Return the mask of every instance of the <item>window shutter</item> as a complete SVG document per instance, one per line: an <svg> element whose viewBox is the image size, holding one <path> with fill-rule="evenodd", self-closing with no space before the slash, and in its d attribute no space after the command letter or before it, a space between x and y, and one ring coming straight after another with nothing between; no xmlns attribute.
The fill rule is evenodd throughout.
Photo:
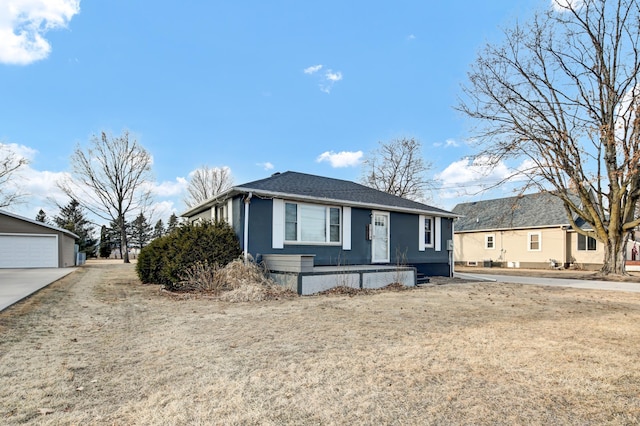
<svg viewBox="0 0 640 426"><path fill-rule="evenodd" d="M434 236L434 245L435 251L441 251L441 217L435 217Z"/></svg>
<svg viewBox="0 0 640 426"><path fill-rule="evenodd" d="M231 226L233 226L233 199L229 199L227 202L227 206L226 217L223 219Z"/></svg>
<svg viewBox="0 0 640 426"><path fill-rule="evenodd" d="M343 244L342 246L343 250L351 250L351 207L344 206L342 210L342 238Z"/></svg>
<svg viewBox="0 0 640 426"><path fill-rule="evenodd" d="M419 215L419 243L418 248L419 246L419 251L425 251L425 216L423 215Z"/></svg>
<svg viewBox="0 0 640 426"><path fill-rule="evenodd" d="M272 206L273 213L272 216L272 249L284 249L284 201L281 199L275 199L275 197L272 201L273 208Z"/></svg>

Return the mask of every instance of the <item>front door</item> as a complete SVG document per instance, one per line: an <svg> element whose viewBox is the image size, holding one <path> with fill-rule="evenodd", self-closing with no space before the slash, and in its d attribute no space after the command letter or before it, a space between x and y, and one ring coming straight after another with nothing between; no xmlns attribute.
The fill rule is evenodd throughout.
<svg viewBox="0 0 640 426"><path fill-rule="evenodd" d="M372 219L373 223L372 244L372 263L387 263L390 261L389 232L389 213L383 212L373 212Z"/></svg>

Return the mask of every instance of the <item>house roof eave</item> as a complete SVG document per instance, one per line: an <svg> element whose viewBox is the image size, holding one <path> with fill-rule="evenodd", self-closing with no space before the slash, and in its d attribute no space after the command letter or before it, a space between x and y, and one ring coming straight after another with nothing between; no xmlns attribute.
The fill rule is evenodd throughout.
<svg viewBox="0 0 640 426"><path fill-rule="evenodd" d="M493 232L516 231L526 230L541 229L546 229L563 228L568 231L572 229L569 223L565 224L557 224L549 225L529 226L517 227L495 228L471 229L467 230L463 230L455 229L453 233L460 234L464 233L485 232Z"/></svg>
<svg viewBox="0 0 640 426"><path fill-rule="evenodd" d="M72 232L68 230L54 226L41 222L34 220L12 213L5 210L0 210L0 214L4 215L33 224L47 228L53 230L64 233L70 236L75 239L81 238L79 236Z"/></svg>
<svg viewBox="0 0 640 426"><path fill-rule="evenodd" d="M421 214L451 218L457 218L462 216L456 214L428 209L417 209L395 206L344 200L336 198L329 198L310 196L298 194L258 189L242 186L232 187L232 188L181 213L180 217L190 217L212 207L220 202L220 201L239 194L245 194L252 193L253 196L265 198L278 198L312 202L319 202L327 204L334 204L342 206L366 208L380 210L406 213Z"/></svg>

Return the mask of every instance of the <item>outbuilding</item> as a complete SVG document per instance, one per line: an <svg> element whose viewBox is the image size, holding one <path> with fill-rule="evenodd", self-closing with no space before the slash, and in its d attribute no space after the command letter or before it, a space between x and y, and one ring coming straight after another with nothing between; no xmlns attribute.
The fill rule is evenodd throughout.
<svg viewBox="0 0 640 426"><path fill-rule="evenodd" d="M78 236L72 232L14 214L0 209L0 268L59 268L76 266L76 246L75 242Z"/></svg>

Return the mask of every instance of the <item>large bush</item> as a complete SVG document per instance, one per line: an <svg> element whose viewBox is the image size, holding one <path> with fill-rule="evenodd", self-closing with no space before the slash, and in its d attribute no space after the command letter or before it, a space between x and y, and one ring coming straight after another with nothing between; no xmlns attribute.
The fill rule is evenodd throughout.
<svg viewBox="0 0 640 426"><path fill-rule="evenodd" d="M167 288L172 290L177 289L181 274L193 265L199 262L217 266L224 266L240 256L242 252L237 238L231 227L223 222L207 222L197 224L181 226L171 233L163 237L157 238L141 250L136 267L139 278L144 283L151 283L162 284Z"/></svg>

